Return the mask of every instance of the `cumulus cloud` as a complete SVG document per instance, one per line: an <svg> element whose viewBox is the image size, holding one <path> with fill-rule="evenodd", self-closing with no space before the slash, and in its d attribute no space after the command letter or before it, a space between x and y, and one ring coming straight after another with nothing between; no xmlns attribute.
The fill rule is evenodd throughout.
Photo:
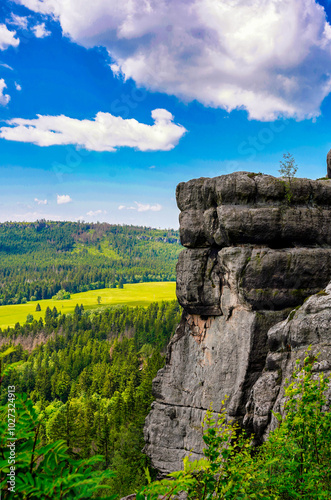
<svg viewBox="0 0 331 500"><path fill-rule="evenodd" d="M19 39L15 38L16 32L17 31L10 31L5 24L0 24L0 50L6 50L7 48L11 46L16 47L20 44Z"/></svg>
<svg viewBox="0 0 331 500"><path fill-rule="evenodd" d="M243 109L248 111L250 118L261 120L273 120L281 115L301 119L318 115L321 102L331 92L331 26L327 23L325 9L315 0L259 0L122 0L120 10L117 0L80 0L80 9L76 8L75 0L19 0L25 6L34 11L54 16L61 24L63 32L77 42L87 47L102 45L107 48L113 61L112 68L114 72L135 80L137 84L153 90L176 95L187 101L197 100L207 106L218 107L228 110Z"/></svg>
<svg viewBox="0 0 331 500"><path fill-rule="evenodd" d="M41 23L32 27L31 29L37 38L43 38L48 36L52 33L46 29L45 24L46 23Z"/></svg>
<svg viewBox="0 0 331 500"><path fill-rule="evenodd" d="M22 89L21 85L16 82L15 83L15 87L17 91L21 91Z"/></svg>
<svg viewBox="0 0 331 500"><path fill-rule="evenodd" d="M93 151L114 151L118 148L125 146L143 151L172 150L187 130L183 127L174 123L172 114L164 109L156 109L152 111L153 125L143 124L134 119L124 119L120 117L116 117L109 113L98 112L94 120L82 120L74 119L64 116L47 116L37 115L39 118L30 120L19 118L12 119L5 122L10 126L0 127L0 137L11 141L28 142L41 146L62 145L73 144Z"/></svg>
<svg viewBox="0 0 331 500"><path fill-rule="evenodd" d="M57 203L58 205L65 204L72 202L72 200L70 196L68 195L57 195Z"/></svg>
<svg viewBox="0 0 331 500"><path fill-rule="evenodd" d="M4 89L8 87L7 86L4 80L5 79L0 79L0 106L6 106L10 100L10 96L8 94L4 94Z"/></svg>
<svg viewBox="0 0 331 500"><path fill-rule="evenodd" d="M48 201L47 203L47 199L41 200L37 198L35 198L34 201L39 205L47 205Z"/></svg>
<svg viewBox="0 0 331 500"><path fill-rule="evenodd" d="M10 18L6 22L11 25L15 26L19 30L29 30L29 16L20 16L12 13ZM45 22L38 23L32 26L30 21L30 30L34 35L35 37L39 38L43 38L48 36L52 33L46 29Z"/></svg>
<svg viewBox="0 0 331 500"><path fill-rule="evenodd" d="M25 31L28 27L28 17L26 16L20 16L13 13L11 13L11 18L6 22L13 25L18 27L16 28L25 29Z"/></svg>
<svg viewBox="0 0 331 500"><path fill-rule="evenodd" d="M91 216L97 216L103 214L107 214L107 211L103 210L99 210L101 209L93 211L92 210L86 213L86 215Z"/></svg>
<svg viewBox="0 0 331 500"><path fill-rule="evenodd" d="M147 204L143 204L136 202L135 202L137 206L137 210L138 212L153 211L160 211L162 208L163 207L159 204L158 203L153 205Z"/></svg>
<svg viewBox="0 0 331 500"><path fill-rule="evenodd" d="M118 210L135 210L139 212L143 212L150 211L156 212L162 210L162 206L161 205L157 203L153 205L149 204L144 204L134 201L135 205L133 206L119 205Z"/></svg>

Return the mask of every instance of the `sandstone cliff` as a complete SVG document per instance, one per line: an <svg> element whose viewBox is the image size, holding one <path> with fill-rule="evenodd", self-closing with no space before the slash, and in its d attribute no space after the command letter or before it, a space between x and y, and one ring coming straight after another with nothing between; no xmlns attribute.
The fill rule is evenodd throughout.
<svg viewBox="0 0 331 500"><path fill-rule="evenodd" d="M268 344L269 350L266 360L264 371L252 388L246 410L244 425L253 429L257 443L267 437L268 433L276 428L277 422L271 411L282 412L284 404L284 387L286 379L290 379L297 359L303 360L306 356L307 346L311 346L309 354L314 362L312 371L316 373L322 371L329 375L331 371L331 282L326 289L311 297L299 308L293 311L285 321L277 324L268 331ZM331 407L331 386L327 396L329 402L328 406Z"/></svg>
<svg viewBox="0 0 331 500"><path fill-rule="evenodd" d="M166 365L158 374L153 384L155 400L145 426L146 451L155 467L165 473L181 468L183 457L193 449L192 456L198 458L203 450L201 422L212 401L214 410L219 409L226 394L228 414L256 433L256 439L261 441L275 424L270 417L270 410L281 405L285 378L290 374L296 357L302 355L309 344L313 344L312 356L319 349L322 353L315 369L329 370L331 335L330 287L319 295L307 300L302 308L290 313L294 308L301 306L306 298L323 290L329 283L331 276L331 180L312 181L305 179L293 179L290 184L271 176L241 172L212 179L199 179L180 184L177 188L177 202L180 209L180 231L182 244L186 247L180 255L177 267L177 297L184 310L182 320L168 348Z"/></svg>

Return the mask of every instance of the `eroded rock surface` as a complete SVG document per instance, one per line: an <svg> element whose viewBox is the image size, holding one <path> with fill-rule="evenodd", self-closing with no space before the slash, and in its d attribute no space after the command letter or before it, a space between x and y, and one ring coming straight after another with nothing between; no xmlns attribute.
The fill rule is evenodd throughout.
<svg viewBox="0 0 331 500"><path fill-rule="evenodd" d="M257 439L261 439L274 424L270 419L270 410L281 403L283 378L292 369L288 352L300 349L304 350L310 342L309 333L295 333L297 315L304 314L300 308L290 321L285 319L293 308L302 305L305 299L326 287L331 277L331 180L312 181L305 179L293 179L290 184L270 176L250 174L241 172L213 179L199 179L180 184L177 189L177 202L181 211L180 220L181 242L186 247L180 254L177 267L177 297L184 310L181 322L169 345L166 365L158 374L153 384L155 400L145 426L146 450L156 468L165 473L181 468L183 457L193 450L192 458L201 456L203 448L201 422L211 403L217 412L226 395L228 414L257 433ZM330 337L330 332L324 329L323 335L313 323L313 336L320 348L323 336ZM309 299L303 307L308 309L313 299Z"/></svg>
<svg viewBox="0 0 331 500"><path fill-rule="evenodd" d="M278 310L299 305L304 299L320 290L322 285L326 285L331 274L331 257L330 248L303 248L271 249L267 247L257 247L250 245L227 247L219 250L214 247L207 249L184 249L179 256L177 267L177 298L186 311L193 314L216 316L224 314L222 303L226 300L223 296L225 286L238 296L238 300L251 305L254 310L266 309Z"/></svg>
<svg viewBox="0 0 331 500"><path fill-rule="evenodd" d="M267 437L268 433L276 428L277 422L271 411L281 412L285 401L284 396L285 381L290 378L294 370L297 359L303 360L307 355L307 347L312 346L309 355L315 361L313 365L313 372L317 373L322 371L329 375L331 371L331 282L326 289L311 297L298 310L293 310L286 320L275 325L268 331L268 353L264 369L262 374L253 387L246 408L244 424L253 430L256 437L256 441L259 442ZM327 396L331 407L331 386Z"/></svg>
<svg viewBox="0 0 331 500"><path fill-rule="evenodd" d="M289 182L271 176L240 172L211 179L198 179L177 185L177 202L180 209L180 235L182 244L190 248L215 246L222 247L248 243L280 248L296 245L331 245L330 213L331 199L331 183L327 180L314 181L306 179L293 179Z"/></svg>

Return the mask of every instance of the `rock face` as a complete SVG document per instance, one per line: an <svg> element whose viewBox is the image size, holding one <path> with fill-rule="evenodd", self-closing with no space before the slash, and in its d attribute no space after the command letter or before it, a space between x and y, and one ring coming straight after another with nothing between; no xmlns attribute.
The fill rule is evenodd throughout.
<svg viewBox="0 0 331 500"><path fill-rule="evenodd" d="M246 413L243 424L253 429L257 443L266 438L269 432L277 427L277 421L270 411L281 412L284 404L284 390L285 380L289 379L294 370L296 359L302 360L306 357L307 346L312 346L309 355L316 361L313 365L313 372L317 373L323 371L329 376L331 372L331 282L326 289L311 297L298 310L294 310L286 320L277 324L268 331L268 342L269 350L266 360L264 371L252 388L246 408ZM328 400L328 406L331 407L331 386L327 394Z"/></svg>
<svg viewBox="0 0 331 500"><path fill-rule="evenodd" d="M240 172L212 179L199 179L180 184L177 188L177 202L180 209L180 230L182 244L186 247L180 255L177 267L177 297L184 310L181 322L169 345L166 365L158 374L153 384L155 400L145 426L146 451L155 467L163 473L181 469L183 457L193 449L193 458L201 456L203 448L201 422L212 401L215 411L219 410L223 399L228 396L226 404L229 415L257 434L257 440L261 440L274 424L270 419L270 409L278 407L281 402L284 379L291 371L296 350L304 352L313 337L320 349L323 335L317 328L309 309L311 302L321 300L330 305L326 295L316 295L317 299L309 299L303 307L306 311L299 309L291 319L285 320L293 308L301 305L305 299L325 288L331 277L331 180L312 181L305 179L293 179L290 184L270 176ZM302 326L309 316L315 333L310 335L293 326L300 319ZM326 313L331 323L331 310ZM324 334L331 340L330 331Z"/></svg>
<svg viewBox="0 0 331 500"><path fill-rule="evenodd" d="M330 150L327 155L327 177L330 178L331 178L331 150Z"/></svg>
<svg viewBox="0 0 331 500"><path fill-rule="evenodd" d="M331 235L329 224L331 201L331 185L327 180L313 181L306 179L292 179L291 183L266 175L238 173L211 179L198 179L177 185L177 202L180 209L180 235L182 244L188 248L209 247L215 245L220 248L242 244L268 245L272 248L284 248L295 245L331 245Z"/></svg>

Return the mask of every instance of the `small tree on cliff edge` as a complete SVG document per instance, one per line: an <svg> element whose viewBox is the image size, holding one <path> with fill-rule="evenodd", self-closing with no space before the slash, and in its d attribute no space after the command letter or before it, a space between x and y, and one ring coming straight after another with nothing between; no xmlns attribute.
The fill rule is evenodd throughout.
<svg viewBox="0 0 331 500"><path fill-rule="evenodd" d="M293 179L296 174L298 167L293 156L288 152L283 154L283 160L280 161L280 165L279 172L283 178L286 178L288 182L285 182L285 195L288 204L291 204L293 196L291 185L291 179Z"/></svg>
<svg viewBox="0 0 331 500"><path fill-rule="evenodd" d="M287 178L289 182L290 182L293 177L295 176L298 169L298 167L293 156L288 152L283 154L283 160L280 161L280 165L279 172L281 176Z"/></svg>

